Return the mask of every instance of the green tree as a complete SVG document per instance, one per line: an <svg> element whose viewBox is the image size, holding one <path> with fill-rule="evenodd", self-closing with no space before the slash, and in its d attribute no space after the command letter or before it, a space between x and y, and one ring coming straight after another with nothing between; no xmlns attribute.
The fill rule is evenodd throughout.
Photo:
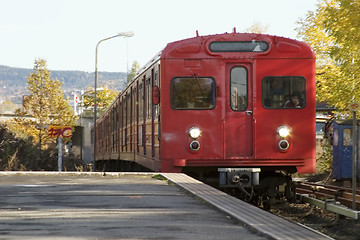
<svg viewBox="0 0 360 240"><path fill-rule="evenodd" d="M118 95L118 91L113 90L106 87L100 87L97 91L97 111L98 115L96 116L101 116L104 112L113 102L117 96ZM84 115L89 115L92 111L93 113L94 99L94 88L89 88L85 93L83 96L83 105Z"/></svg>
<svg viewBox="0 0 360 240"><path fill-rule="evenodd" d="M358 85L360 78L359 72L360 68L360 44L358 40L360 36L360 32L358 30L360 26L360 21L358 21L360 14L360 2L352 0L319 0L316 11L308 13L305 18L299 21L298 35L306 42L312 46L317 56L317 101L326 101L331 105L335 106L339 112L347 111L349 104L354 101L360 101L360 89Z"/></svg>
<svg viewBox="0 0 360 240"><path fill-rule="evenodd" d="M51 73L47 68L47 64L45 60L39 59L35 61L34 72L27 78L28 90L29 95L25 96L23 100L23 109L17 109L16 112L17 117L11 123L11 129L24 137L32 137L34 143L40 143L40 147L47 148L48 144L54 143L56 139L49 137L47 129L49 125L70 126L74 126L76 121L76 117L69 104L69 100L64 98L61 82L50 78ZM30 116L30 118L25 116Z"/></svg>
<svg viewBox="0 0 360 240"><path fill-rule="evenodd" d="M140 70L140 66L138 62L136 61L134 61L131 69L128 75L128 78L127 83L130 83L135 77L137 72Z"/></svg>

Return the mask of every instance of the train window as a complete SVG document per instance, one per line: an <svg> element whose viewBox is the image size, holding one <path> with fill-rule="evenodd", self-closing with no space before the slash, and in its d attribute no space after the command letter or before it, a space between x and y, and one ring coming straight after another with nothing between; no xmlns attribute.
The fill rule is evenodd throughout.
<svg viewBox="0 0 360 240"><path fill-rule="evenodd" d="M159 86L158 83L158 72L155 72L154 75L154 86Z"/></svg>
<svg viewBox="0 0 360 240"><path fill-rule="evenodd" d="M148 78L146 81L146 103L147 111L146 109L147 114L147 118L149 119L151 118L152 100L151 95L152 97L151 90L152 92L151 85L151 78Z"/></svg>
<svg viewBox="0 0 360 240"><path fill-rule="evenodd" d="M264 52L268 50L269 46L267 42L263 41L217 41L210 43L209 47L210 51L215 52Z"/></svg>
<svg viewBox="0 0 360 240"><path fill-rule="evenodd" d="M247 87L247 72L246 68L242 67L235 67L231 69L231 74L230 78L231 84L230 83L231 89L231 102L230 100L231 109L235 111L243 111L247 109L248 102L247 99L248 99L247 94L248 96Z"/></svg>
<svg viewBox="0 0 360 240"><path fill-rule="evenodd" d="M159 83L158 76L158 72L155 72L154 77L154 84L152 85L156 86L160 86L159 85L158 81ZM159 115L159 104L158 104L154 106L155 116L156 117L160 116Z"/></svg>
<svg viewBox="0 0 360 240"><path fill-rule="evenodd" d="M344 128L343 131L343 146L352 146L352 129L346 128Z"/></svg>
<svg viewBox="0 0 360 240"><path fill-rule="evenodd" d="M122 110L121 115L122 113L122 122L121 127L124 128L125 128L126 124L126 109L125 98L123 95L121 105Z"/></svg>
<svg viewBox="0 0 360 240"><path fill-rule="evenodd" d="M304 108L306 104L306 82L304 77L300 76L268 76L263 79L262 86L262 96L263 106L268 109L291 108Z"/></svg>
<svg viewBox="0 0 360 240"><path fill-rule="evenodd" d="M171 84L171 105L173 109L211 109L215 107L215 82L213 78L207 77L198 77L194 75L193 77L179 77L172 79Z"/></svg>
<svg viewBox="0 0 360 240"><path fill-rule="evenodd" d="M137 93L136 84L132 89L132 122L135 122L136 120L136 113L137 115L136 107L136 103Z"/></svg>
<svg viewBox="0 0 360 240"><path fill-rule="evenodd" d="M339 144L339 129L335 128L337 129L334 129L333 138L333 146L338 146Z"/></svg>
<svg viewBox="0 0 360 240"><path fill-rule="evenodd" d="M143 120L143 98L144 96L143 83L140 83L139 88L139 111L138 109L139 113L139 120Z"/></svg>
<svg viewBox="0 0 360 240"><path fill-rule="evenodd" d="M127 122L126 122L128 126L131 122L131 92L130 92L126 94L127 113Z"/></svg>

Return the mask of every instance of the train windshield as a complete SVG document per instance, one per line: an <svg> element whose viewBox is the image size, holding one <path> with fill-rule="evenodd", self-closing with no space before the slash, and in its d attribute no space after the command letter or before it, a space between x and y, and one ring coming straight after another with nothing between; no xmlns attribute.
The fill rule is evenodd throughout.
<svg viewBox="0 0 360 240"><path fill-rule="evenodd" d="M268 76L263 79L262 88L262 98L264 107L269 109L290 108L304 108L306 103L306 82L304 77L300 76Z"/></svg>
<svg viewBox="0 0 360 240"><path fill-rule="evenodd" d="M215 83L214 79L207 77L200 77L194 76L192 77L179 77L172 79L171 84L171 105L173 109L181 109L185 110L198 109L211 109L215 107Z"/></svg>

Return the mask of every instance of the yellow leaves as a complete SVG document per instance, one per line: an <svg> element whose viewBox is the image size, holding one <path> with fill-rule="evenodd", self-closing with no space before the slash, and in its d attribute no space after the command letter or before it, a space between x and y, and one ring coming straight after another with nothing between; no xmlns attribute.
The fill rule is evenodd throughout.
<svg viewBox="0 0 360 240"><path fill-rule="evenodd" d="M64 97L62 89L62 83L56 80L50 78L50 73L46 66L46 60L39 59L35 61L34 73L31 73L28 79L28 89L29 95L24 100L24 107L28 114L32 116L33 120L30 120L23 117L16 120L14 120L13 126L20 132L26 133L28 136L32 136L35 141L39 141L48 143L55 140L49 138L45 127L52 124L55 122L60 125L69 126L75 126L76 118L69 105L69 102ZM17 116L24 116L24 112L17 111Z"/></svg>
<svg viewBox="0 0 360 240"><path fill-rule="evenodd" d="M110 105L111 105L117 96L118 92L114 90L110 89L106 87L101 87L97 92L97 110L100 116ZM90 88L83 96L83 104L84 110L88 110L93 108L94 104L94 92L93 88Z"/></svg>
<svg viewBox="0 0 360 240"><path fill-rule="evenodd" d="M357 30L360 28L360 1L348 0L319 0L316 11L308 13L305 19L299 21L298 35L306 42L312 46L317 55L317 99L320 101L326 101L331 105L335 106L338 110L342 111L346 109L350 102L360 100L360 88L357 86L360 81L359 73L360 69L360 31Z"/></svg>
<svg viewBox="0 0 360 240"><path fill-rule="evenodd" d="M267 25L265 26L260 23L261 22L255 21L249 28L245 29L245 32L254 33L266 33L268 30L269 26Z"/></svg>

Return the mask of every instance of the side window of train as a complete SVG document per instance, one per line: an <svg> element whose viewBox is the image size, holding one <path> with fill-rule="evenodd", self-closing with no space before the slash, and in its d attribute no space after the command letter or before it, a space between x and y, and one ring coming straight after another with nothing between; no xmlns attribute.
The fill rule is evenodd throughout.
<svg viewBox="0 0 360 240"><path fill-rule="evenodd" d="M135 85L132 89L132 110L133 108L132 113L132 121L134 122L136 121L136 117L137 111L136 112L137 103L136 105L137 97L137 89Z"/></svg>
<svg viewBox="0 0 360 240"><path fill-rule="evenodd" d="M143 95L144 97L143 83L140 83L139 88L139 112L138 110L139 114L139 120L143 120Z"/></svg>
<svg viewBox="0 0 360 240"><path fill-rule="evenodd" d="M151 77L147 78L146 83L146 110L147 114L146 114L148 119L152 118L151 117L151 113L152 101L151 95L152 96L151 82L151 78L149 78Z"/></svg>
<svg viewBox="0 0 360 240"><path fill-rule="evenodd" d="M248 95L247 80L248 76L246 68L242 67L235 67L231 69L230 84L231 92L230 101L231 109L235 111L244 111L247 109L248 103Z"/></svg>
<svg viewBox="0 0 360 240"><path fill-rule="evenodd" d="M126 95L127 113L127 124L128 126L131 122L131 110L132 112L131 105L131 92L128 92Z"/></svg>
<svg viewBox="0 0 360 240"><path fill-rule="evenodd" d="M306 104L306 82L304 77L300 76L268 76L263 79L262 84L262 102L264 107L268 109L294 108L304 108Z"/></svg>
<svg viewBox="0 0 360 240"><path fill-rule="evenodd" d="M171 108L179 110L205 110L214 108L216 103L215 98L216 85L214 79L209 77L199 77L195 75L191 77L179 77L171 79Z"/></svg>
<svg viewBox="0 0 360 240"><path fill-rule="evenodd" d="M158 73L157 70L154 74L154 86L158 86L159 87ZM158 117L159 115L159 104L155 105L154 109L155 113L155 117Z"/></svg>

